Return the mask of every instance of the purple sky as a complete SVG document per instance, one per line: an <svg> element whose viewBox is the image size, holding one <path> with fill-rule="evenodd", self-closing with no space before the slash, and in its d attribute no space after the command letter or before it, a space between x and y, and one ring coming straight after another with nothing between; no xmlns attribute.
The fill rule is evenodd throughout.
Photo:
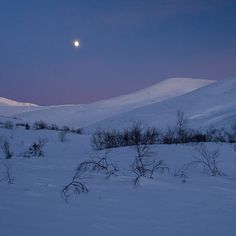
<svg viewBox="0 0 236 236"><path fill-rule="evenodd" d="M32 102L43 105L56 104L86 103L127 93L149 86L169 77L187 77L213 79L219 80L236 75L236 0L230 0L144 0L79 0L20 0L1 0L0 5L0 96L22 101ZM72 43L75 38L80 38L81 47L77 49L73 47Z"/></svg>

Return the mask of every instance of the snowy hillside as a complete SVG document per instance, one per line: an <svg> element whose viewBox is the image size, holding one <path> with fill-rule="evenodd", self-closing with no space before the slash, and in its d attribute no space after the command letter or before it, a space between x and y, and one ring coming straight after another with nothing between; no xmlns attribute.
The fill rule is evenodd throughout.
<svg viewBox="0 0 236 236"><path fill-rule="evenodd" d="M70 181L79 162L91 158L91 152L89 142L90 136L84 135L68 134L66 142L61 143L58 138L58 132L45 130L38 131L19 128L10 130L0 128L1 134L9 138L14 155L11 159L6 160L0 148L0 236L7 236L43 236L75 236L79 235L94 236L155 236L159 235L204 236L236 236L235 222L236 212L236 190L235 185L236 177L235 154L230 146L226 144L220 146L221 152L219 167L227 176L211 176L207 174L200 168L194 169L188 175L187 183L183 184L180 178L174 176L175 170L186 163L190 162L197 153L192 145L152 145L152 150L157 158L163 161L169 168L171 172L157 173L154 179L143 178L139 186L135 187L134 182L135 175L131 170L130 166L136 154L133 149L129 147L110 150L108 159L118 166L120 170L119 175L107 179L102 172L91 173L81 181L88 186L90 192L77 195L72 194L67 204L62 198L59 191ZM18 155L26 151L37 138L48 139L44 149L44 156L27 158ZM7 168L12 179L13 183L8 185ZM208 144L210 150L218 148L218 144ZM96 152L96 156L104 156L104 152Z"/></svg>
<svg viewBox="0 0 236 236"><path fill-rule="evenodd" d="M176 119L176 114L177 110L183 111L189 119L189 127L208 127L212 125L220 127L226 127L236 122L235 118L236 116L236 78L231 78L200 88L187 94L163 101L159 103L155 103L147 106L130 111L95 124L94 126L90 126L89 129L94 129L98 127L106 128L119 127L127 127L134 121L140 121L148 125L153 125L161 128L165 128L169 125L173 125Z"/></svg>
<svg viewBox="0 0 236 236"><path fill-rule="evenodd" d="M56 106L52 107L16 106L0 106L0 111L11 112L12 118L0 116L0 236L22 235L27 236L63 236L67 235L110 236L170 236L174 235L189 236L236 236L235 222L236 212L236 144L228 143L217 143L207 140L204 144L195 142L172 144L158 143L159 135L156 141L147 143L148 136L137 135L134 140L140 140L133 145L134 134L124 136L129 145L106 149L95 149L96 144L100 145L89 132L77 132L73 129L55 128L57 126L40 127L24 124L24 120L30 121L45 120L49 123L79 127L87 125L87 130L92 130L98 127L118 129L138 120L149 126L165 127L174 123L177 109L184 111L189 118L189 125L193 127L204 127L213 124L227 126L236 118L236 79L231 79L212 84L212 81L198 81L186 79L173 79L133 94L85 105ZM114 136L105 141L110 143ZM141 142L140 138L144 137L145 143ZM118 139L123 140L119 134Z"/></svg>
<svg viewBox="0 0 236 236"><path fill-rule="evenodd" d="M199 88L215 82L214 80L197 79L185 78L171 78L160 82L154 85L136 92L128 94L98 102L97 104L101 104L109 106L121 105L123 106L125 105L135 107L135 103L137 107L144 106L152 103L159 102L163 101L170 98L179 96L184 94L195 90Z"/></svg>
<svg viewBox="0 0 236 236"><path fill-rule="evenodd" d="M0 115L6 114L26 121L33 122L37 120L44 120L49 123L55 123L59 125L66 125L78 127L87 127L87 130L93 130L98 127L105 128L121 128L129 126L135 121L140 121L147 125L153 125L160 128L165 128L174 124L177 110L183 111L189 119L188 125L194 128L204 128L212 125L220 127L227 127L235 123L236 109L236 79L234 78L224 80L217 82L205 80L180 78L175 78L166 80L148 88L126 95L89 104L75 105L68 105L45 107L24 107L0 106Z"/></svg>
<svg viewBox="0 0 236 236"><path fill-rule="evenodd" d="M25 103L19 102L4 98L0 97L0 116L14 116L17 114L24 112L30 112L28 111L38 110L43 108L35 104L29 103Z"/></svg>
<svg viewBox="0 0 236 236"><path fill-rule="evenodd" d="M61 125L80 126L87 126L122 113L130 111L134 109L142 107L147 106L154 103L158 103L165 100L182 95L207 85L216 82L211 80L194 79L182 78L171 78L173 79L168 79L148 88L126 95L121 96L114 98L93 103L89 104L77 105L55 106L50 107L46 107L37 111L27 112L16 116L27 121L44 120L50 123L55 123Z"/></svg>
<svg viewBox="0 0 236 236"><path fill-rule="evenodd" d="M37 106L36 104L28 103L19 102L12 100L1 97L0 98L0 106L4 105L9 106Z"/></svg>

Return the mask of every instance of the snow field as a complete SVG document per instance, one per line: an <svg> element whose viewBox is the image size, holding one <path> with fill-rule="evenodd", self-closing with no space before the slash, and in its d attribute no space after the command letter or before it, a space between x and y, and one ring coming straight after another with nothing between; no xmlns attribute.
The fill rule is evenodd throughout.
<svg viewBox="0 0 236 236"><path fill-rule="evenodd" d="M24 151L31 143L39 138L47 138L48 142L45 147L45 156L27 159L15 156L10 160L4 160L2 153L0 162L1 172L4 177L4 163L12 163L12 174L15 178L15 184L9 185L4 181L0 182L1 193L0 198L0 235L8 236L17 235L55 235L59 236L64 235L125 235L129 236L138 235L175 235L234 236L236 232L234 221L236 214L236 189L235 185L236 177L236 153L234 153L231 145L225 144L220 145L221 159L219 166L226 176L215 177L207 175L199 168L192 170L185 184L181 183L180 179L173 176L174 169L192 160L193 155L197 155L193 145L155 145L151 147L157 159L162 159L170 169L170 174L157 174L154 179L142 179L140 186L135 187L133 181L135 176L129 169L135 155L133 149L128 147L113 149L109 154L109 160L119 166L120 172L118 176L105 179L102 173L90 173L84 181L89 189L89 194L71 195L67 204L61 197L60 191L70 180L79 162L90 158L94 155L90 147L90 135L68 134L65 143L58 142L58 131L35 131L18 128L13 130L0 129L1 136L8 137L11 143L13 151L18 154ZM207 144L210 149L218 148L219 144ZM100 151L97 155L103 156L105 151Z"/></svg>

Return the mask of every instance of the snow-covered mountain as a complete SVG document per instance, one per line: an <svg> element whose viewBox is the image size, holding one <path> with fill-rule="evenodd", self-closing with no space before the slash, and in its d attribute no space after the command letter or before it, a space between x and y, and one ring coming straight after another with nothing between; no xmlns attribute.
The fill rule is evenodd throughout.
<svg viewBox="0 0 236 236"><path fill-rule="evenodd" d="M36 104L28 103L19 102L12 100L6 98L0 97L0 105L3 106L1 105L10 106L37 106Z"/></svg>
<svg viewBox="0 0 236 236"><path fill-rule="evenodd" d="M153 103L162 101L170 98L179 96L184 94L195 90L199 88L215 82L214 80L199 79L183 78L171 78L160 82L147 88L142 89L132 93L125 95L123 95L109 99L97 102L95 105L97 104L105 106L111 106L120 105L125 106L125 105L134 107L134 105L138 107Z"/></svg>
<svg viewBox="0 0 236 236"><path fill-rule="evenodd" d="M94 124L105 119L119 115L132 110L161 102L165 100L185 94L200 88L201 87L214 83L216 81L199 79L177 78L171 78L173 79L168 79L150 87L141 90L130 94L96 102L90 104L76 105L72 105L54 106L42 108L39 110L22 113L17 115L19 117L28 121L43 120L47 121L49 123L55 123L60 125L81 126L83 127Z"/></svg>
<svg viewBox="0 0 236 236"><path fill-rule="evenodd" d="M223 80L198 89L186 94L163 101L159 103L155 103L115 116L95 124L88 129L93 129L97 127L108 128L116 127L117 128L127 127L134 121L140 121L147 125L151 125L162 128L165 128L174 124L176 120L176 113L178 109L184 112L188 118L189 127L202 128L212 126L223 127L227 127L236 122L236 78Z"/></svg>
<svg viewBox="0 0 236 236"><path fill-rule="evenodd" d="M13 100L8 99L1 97L0 98L0 116L14 116L18 114L23 112L27 112L35 110L38 110L43 108L35 104L29 103L18 102Z"/></svg>

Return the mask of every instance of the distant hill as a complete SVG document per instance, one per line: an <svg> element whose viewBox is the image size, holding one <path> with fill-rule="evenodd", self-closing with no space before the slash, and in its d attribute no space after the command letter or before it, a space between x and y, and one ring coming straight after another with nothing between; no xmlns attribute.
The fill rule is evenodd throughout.
<svg viewBox="0 0 236 236"><path fill-rule="evenodd" d="M0 97L0 105L11 106L37 106L36 104L28 103L19 102L12 100L6 98Z"/></svg>
<svg viewBox="0 0 236 236"><path fill-rule="evenodd" d="M88 104L76 105L68 105L45 107L41 107L40 110L36 110L22 113L17 115L19 117L28 121L43 120L47 121L49 123L55 123L59 125L66 125L80 127L84 127L95 124L109 118L129 112L135 109L144 108L152 104L157 104L172 98L191 92L204 86L214 83L216 81L199 79L179 78L173 78L171 79L167 79L147 88L125 95ZM136 119L135 117L130 119Z"/></svg>
<svg viewBox="0 0 236 236"><path fill-rule="evenodd" d="M126 127L134 121L140 121L147 125L151 125L162 128L165 128L169 125L174 125L176 120L176 114L178 109L184 112L188 118L188 126L195 128L206 128L211 126L222 127L229 127L233 124L236 124L236 78L232 78L230 79L226 79L203 87L183 95L159 102L155 103L139 108L121 114L99 122L94 125L89 127L89 129L93 129L97 127L108 128L114 127L119 128Z"/></svg>

